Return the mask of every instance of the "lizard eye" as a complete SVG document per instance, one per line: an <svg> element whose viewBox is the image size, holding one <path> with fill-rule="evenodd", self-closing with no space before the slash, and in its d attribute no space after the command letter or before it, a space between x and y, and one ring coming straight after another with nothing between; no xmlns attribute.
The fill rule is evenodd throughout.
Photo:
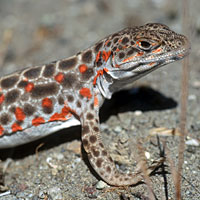
<svg viewBox="0 0 200 200"><path fill-rule="evenodd" d="M145 41L139 41L138 45L140 49L145 50L149 50L151 48L151 44L149 42Z"/></svg>

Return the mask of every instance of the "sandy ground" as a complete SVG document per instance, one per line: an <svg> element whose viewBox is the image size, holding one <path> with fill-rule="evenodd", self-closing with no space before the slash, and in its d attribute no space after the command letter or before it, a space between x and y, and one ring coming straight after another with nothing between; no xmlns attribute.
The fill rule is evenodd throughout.
<svg viewBox="0 0 200 200"><path fill-rule="evenodd" d="M56 0L43 1L39 0L0 0L0 68L1 76L28 66L39 65L72 55L86 48L105 36L128 26L144 24L148 22L158 22L166 24L175 31L181 32L181 1L152 0ZM0 175L0 192L11 191L8 195L0 197L1 200L31 199L35 200L43 199L64 200L87 199L118 199L122 200L149 199L147 186L143 184L123 189L106 186L101 190L96 187L98 180L88 164L86 156L80 152L80 126L69 129L63 130L41 140L17 148L0 150L1 168L7 166L6 170L2 175L2 168ZM180 117L181 62L176 62L156 71L135 83L132 90L123 91L113 96L112 100L106 101L100 113L101 121L102 136L118 166L122 170L133 170L137 159L137 144L139 140L144 141L143 146L150 155L150 159L159 158L160 153L155 136L149 138L149 130L158 127L175 128L179 127ZM193 0L190 7L191 19L191 35L192 51L190 57L190 78L188 104L187 125L189 137L199 141L200 125L200 97L199 93L200 87L200 68L199 63L200 51L199 47L200 41L200 4L199 0ZM186 145L185 149L182 179L182 199L200 199L200 171L200 146ZM157 199L175 199L175 191L169 164L165 165L166 177L159 173L151 177L153 190ZM170 151L170 157L177 165L179 136L160 137L161 144L163 140Z"/></svg>

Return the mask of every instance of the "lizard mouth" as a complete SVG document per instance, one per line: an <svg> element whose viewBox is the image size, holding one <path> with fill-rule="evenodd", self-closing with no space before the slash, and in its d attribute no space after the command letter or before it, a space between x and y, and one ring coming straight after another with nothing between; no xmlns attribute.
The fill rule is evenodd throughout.
<svg viewBox="0 0 200 200"><path fill-rule="evenodd" d="M147 56L149 57L140 58L140 60L134 61L129 61L120 65L120 71L131 71L135 72L138 71L142 72L146 69L147 70L153 68L157 66L159 67L170 63L176 61L183 59L183 58L189 54L190 50L190 48L181 48L168 53L157 55L151 56L153 55ZM137 70L138 69L140 70Z"/></svg>
<svg viewBox="0 0 200 200"><path fill-rule="evenodd" d="M136 80L141 77L165 65L181 59L182 59L189 54L190 46L189 48L185 48L175 49L175 50L168 53L157 55L145 57L135 60L130 60L124 63L120 63L119 68L112 67L109 71L108 74L113 78L119 80L125 80L132 79Z"/></svg>

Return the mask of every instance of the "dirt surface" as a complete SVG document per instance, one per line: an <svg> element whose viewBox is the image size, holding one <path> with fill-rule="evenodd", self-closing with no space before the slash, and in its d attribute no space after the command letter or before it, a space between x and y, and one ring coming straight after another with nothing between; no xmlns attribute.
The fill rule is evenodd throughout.
<svg viewBox="0 0 200 200"><path fill-rule="evenodd" d="M128 26L139 25L151 22L157 22L166 24L175 31L181 32L181 1L164 0L56 0L43 1L39 0L0 0L0 68L1 76L28 66L39 65L70 56L90 46L105 36ZM107 186L100 190L96 184L99 180L89 165L85 153L81 151L80 132L80 127L75 127L58 132L41 140L13 149L0 150L1 167L0 178L0 192L9 191L7 195L0 197L1 200L32 199L30 200L49 199L57 200L98 199L105 200L148 199L148 190L146 184L140 184L134 187L124 188L115 188ZM160 153L156 136L149 137L149 130L153 128L164 127L168 129L179 127L180 117L181 61L164 67L138 81L134 84L133 89L120 92L114 95L111 101L106 101L101 111L101 124L102 136L105 144L109 149L119 168L124 171L128 169L133 170L136 164L138 152L137 144L139 140L143 140L143 146L151 159L159 158ZM200 97L199 93L200 87L200 68L199 64L200 50L199 46L200 42L200 4L199 0L193 0L190 7L191 19L191 36L192 50L190 58L190 66L191 70L189 88L187 124L189 137L200 141ZM193 144L185 147L183 171L182 176L182 199L200 199L200 147ZM175 199L174 183L168 163L166 161L166 177L161 172L151 177L153 190L157 199ZM161 145L164 140L170 152L170 157L177 165L179 136L160 136Z"/></svg>

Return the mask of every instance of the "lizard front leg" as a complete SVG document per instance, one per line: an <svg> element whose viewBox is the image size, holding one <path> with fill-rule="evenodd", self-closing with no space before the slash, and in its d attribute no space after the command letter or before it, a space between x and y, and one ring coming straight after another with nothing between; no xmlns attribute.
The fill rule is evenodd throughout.
<svg viewBox="0 0 200 200"><path fill-rule="evenodd" d="M83 146L88 155L88 158L90 163L99 176L106 182L111 185L116 186L120 186L133 185L137 183L143 179L143 174L142 176L141 170L134 173L124 174L126 173L119 172L116 168L115 164L108 152L105 148L102 142L99 124L99 121L98 108L94 106L91 106L92 104L89 106L91 107L86 107L81 117L82 131L82 140ZM160 160L157 163L153 165L148 169L147 170L147 174L149 174L160 164Z"/></svg>

